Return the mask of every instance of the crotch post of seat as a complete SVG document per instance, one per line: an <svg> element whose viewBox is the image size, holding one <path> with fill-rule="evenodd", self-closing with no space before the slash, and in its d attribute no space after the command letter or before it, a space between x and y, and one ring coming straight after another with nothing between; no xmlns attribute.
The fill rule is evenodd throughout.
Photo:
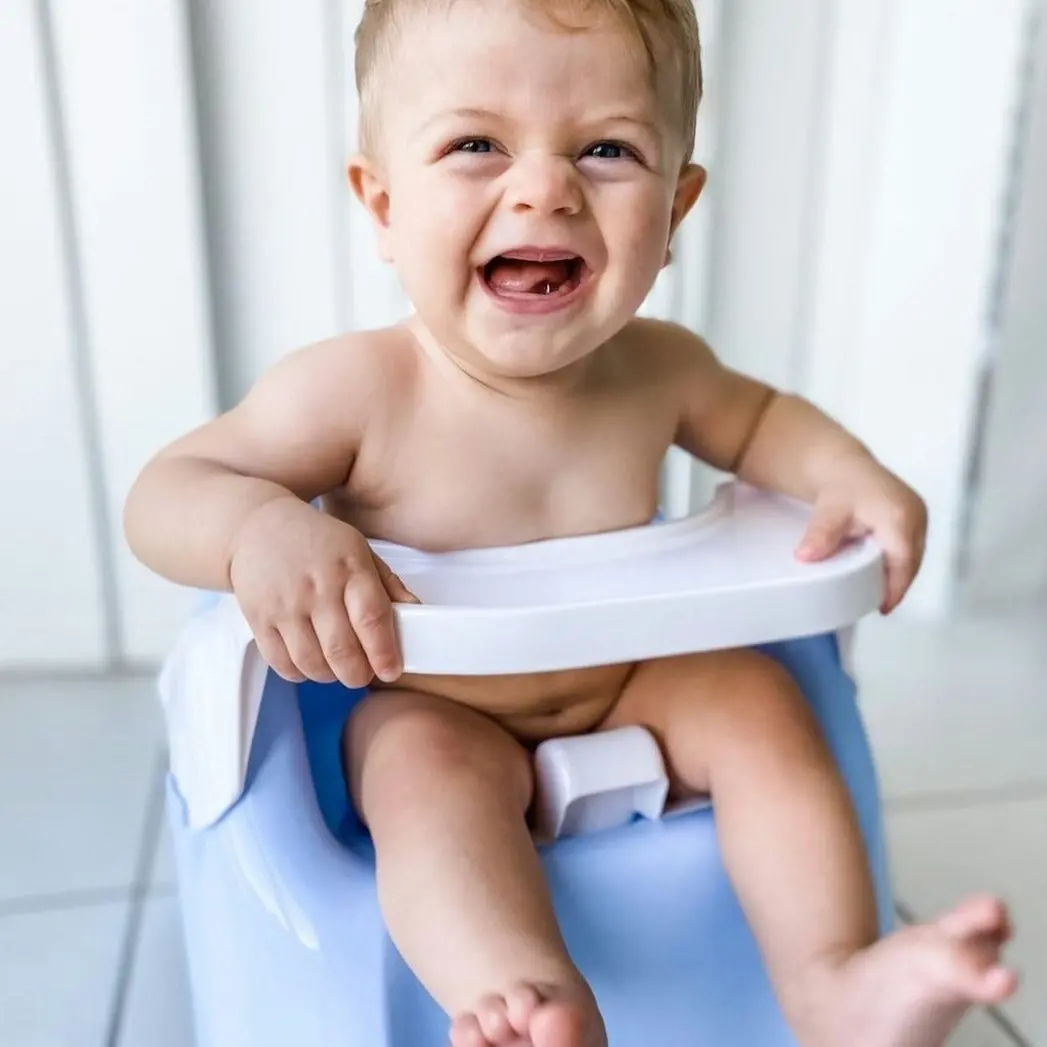
<svg viewBox="0 0 1047 1047"><path fill-rule="evenodd" d="M760 646L791 670L811 704L852 793L867 845L884 930L892 920L876 778L841 637L880 601L880 554L868 544L856 544L825 565L801 566L791 556L807 516L801 506L730 486L703 517L591 538L560 540L512 549L425 556L375 544L426 606L397 608L406 664L410 671L491 673L546 670L741 645ZM205 824L192 816L209 769L183 752L193 744L191 672L167 671L165 701L173 738L169 801L199 1047L446 1047L448 1021L403 963L385 930L377 904L371 843L346 800L336 740L358 693L333 685L293 685L266 671L252 674L246 662L240 677L255 696L229 699L246 717L242 781L232 804ZM721 863L710 808L664 811L665 779L657 749L640 730L547 743L536 759L540 784L537 817L542 857L570 953L595 989L614 1047L694 1047L783 1047L794 1043L776 1005L756 947ZM182 669L196 657L191 643L176 654Z"/></svg>

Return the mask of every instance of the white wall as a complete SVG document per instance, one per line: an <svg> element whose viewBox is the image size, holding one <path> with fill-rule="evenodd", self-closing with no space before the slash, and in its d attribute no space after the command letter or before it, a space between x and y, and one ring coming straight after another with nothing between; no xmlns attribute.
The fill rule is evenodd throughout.
<svg viewBox="0 0 1047 1047"><path fill-rule="evenodd" d="M1021 179L1012 219L1010 252L985 427L985 437L969 552L968 595L977 603L1047 602L1047 26L1041 25L1032 55L1034 75L1029 85L1026 133L1022 144Z"/></svg>
<svg viewBox="0 0 1047 1047"><path fill-rule="evenodd" d="M708 332L719 354L734 367L784 388L795 388L805 282L809 275L810 241L821 111L820 100L826 69L831 0L729 0L724 9L719 62L721 73L717 156L710 173L710 188L715 197L714 258L711 280Z"/></svg>
<svg viewBox="0 0 1047 1047"><path fill-rule="evenodd" d="M811 282L808 388L926 497L931 515L931 532L923 571L907 605L910 613L941 617L952 609L982 364L988 343L988 324L1010 168L1027 8L1026 0L995 0L990 13L982 0L899 0L883 5L876 67L854 61L838 64L826 94L838 102L851 96L855 108L872 116L860 141L847 109L838 110L826 128L824 163L861 164L867 174L863 196L853 201L856 220L825 218L819 243L821 280ZM868 11L843 3L836 24L838 47L868 53ZM862 103L855 75L863 80L875 101Z"/></svg>
<svg viewBox="0 0 1047 1047"><path fill-rule="evenodd" d="M883 459L925 494L933 526L924 571L906 606L907 612L938 617L951 608L976 402L1008 175L1027 9L1026 0L999 0L989 7L981 0L884 0L875 4L835 0L799 5L782 0L732 0L728 8L725 54L733 90L724 107L722 214L716 231L720 265L716 276L713 332L725 357L737 366L806 393L864 438Z"/></svg>
<svg viewBox="0 0 1047 1047"><path fill-rule="evenodd" d="M349 19L358 4L324 0L297 0L292 4L255 4L232 0L192 0L190 8L202 150L219 369L223 405L228 406L242 397L259 374L287 352L351 326L355 310L378 298L383 273L376 266L368 270L370 294L354 300L352 270L360 256L349 244L349 197L342 170L347 153L342 15Z"/></svg>
<svg viewBox="0 0 1047 1047"><path fill-rule="evenodd" d="M69 171L69 203L75 231L73 247L83 309L80 333L90 376L85 393L97 424L93 437L101 466L97 511L106 536L101 568L109 575L116 629L111 658L131 662L152 661L169 643L191 604L191 595L158 578L133 558L124 541L121 522L123 503L138 471L159 447L208 417L214 406L213 362L187 29L181 5L173 3L129 4L122 0L92 0L91 4L52 4L57 90L62 102L62 130Z"/></svg>
<svg viewBox="0 0 1047 1047"><path fill-rule="evenodd" d="M190 9L201 136L222 405L236 403L263 371L285 353L343 330L387 325L403 318L409 308L392 269L379 261L369 220L350 195L344 167L356 139L356 110L352 66L352 36L363 9L363 0L299 0L294 4L248 5L237 0L191 0Z"/></svg>
<svg viewBox="0 0 1047 1047"><path fill-rule="evenodd" d="M0 523L0 666L57 665L89 667L156 659L188 607L189 595L159 580L133 560L123 541L120 517L124 498L137 471L162 443L203 420L213 410L212 365L187 44L179 5L96 0L90 5L17 1L0 5L0 124L4 129L4 162L0 167L0 313L3 317L0 399L4 500Z"/></svg>
<svg viewBox="0 0 1047 1047"><path fill-rule="evenodd" d="M713 275L715 270L714 229L721 189L719 182L713 178L696 206L679 229L673 248L673 262L659 279L643 310L646 314L670 318L700 333L708 333L713 305ZM698 116L694 160L713 172L720 164L722 109L725 93L723 47L724 3L720 0L697 0L696 7L700 24L705 92ZM669 519L685 516L705 506L713 494L718 478L712 471L678 449L671 449L665 461L661 491L662 510Z"/></svg>
<svg viewBox="0 0 1047 1047"><path fill-rule="evenodd" d="M46 41L33 0L0 3L0 125L3 129L3 161L0 165L0 560L0 666L38 663L103 665L110 655L100 551L104 540L98 526L92 490L97 476L87 443L88 419L80 396L83 371L77 334L77 304L70 278L68 222L62 206L63 173L55 126L54 97L50 89Z"/></svg>

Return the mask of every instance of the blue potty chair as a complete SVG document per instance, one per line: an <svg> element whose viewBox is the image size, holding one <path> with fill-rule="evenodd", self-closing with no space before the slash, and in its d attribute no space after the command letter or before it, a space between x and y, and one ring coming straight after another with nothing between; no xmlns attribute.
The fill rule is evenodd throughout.
<svg viewBox="0 0 1047 1047"><path fill-rule="evenodd" d="M415 979L390 941L377 906L372 844L347 800L338 743L349 710L363 695L337 685L289 684L262 666L234 601L222 596L189 624L161 679L172 745L169 799L199 1047L446 1047L448 1020ZM425 604L397 609L407 671L488 673L550 670L747 644L760 646L792 672L810 702L849 786L866 841L884 931L890 927L891 909L876 777L840 635L879 603L882 570L876 549L857 545L826 565L800 566L791 555L806 518L801 507L732 486L705 516L591 538L557 540L514 549L426 555L375 543L375 548ZM794 1043L774 999L755 944L723 869L710 808L664 810L664 777L653 742L633 727L622 733L554 741L536 755L542 857L570 953L596 992L613 1047L785 1047Z"/></svg>

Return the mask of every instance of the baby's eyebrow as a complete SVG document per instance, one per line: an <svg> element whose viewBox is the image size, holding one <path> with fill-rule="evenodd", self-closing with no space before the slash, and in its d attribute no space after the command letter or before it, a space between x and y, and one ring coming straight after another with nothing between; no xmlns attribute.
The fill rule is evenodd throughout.
<svg viewBox="0 0 1047 1047"><path fill-rule="evenodd" d="M634 113L622 113L618 114L611 114L597 118L593 123L604 124L631 124L641 128L657 136L662 132L660 126L654 121Z"/></svg>
<svg viewBox="0 0 1047 1047"><path fill-rule="evenodd" d="M656 121L636 112L623 112L613 111L606 114L600 114L584 122L591 127L628 124L642 129L656 138L661 138L662 128ZM466 106L440 111L428 117L419 127L419 131L423 131L436 124L455 119L478 120L505 120L504 114L488 109Z"/></svg>
<svg viewBox="0 0 1047 1047"><path fill-rule="evenodd" d="M499 116L498 114L490 110L472 107L457 107L449 110L442 110L427 118L420 126L420 130L424 130L436 123L455 118L481 120Z"/></svg>

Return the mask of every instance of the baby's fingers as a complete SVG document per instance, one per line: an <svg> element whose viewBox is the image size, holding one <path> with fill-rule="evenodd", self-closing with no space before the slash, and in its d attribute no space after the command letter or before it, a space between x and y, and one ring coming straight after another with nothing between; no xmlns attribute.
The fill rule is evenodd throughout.
<svg viewBox="0 0 1047 1047"><path fill-rule="evenodd" d="M880 609L882 614L888 614L897 607L914 580L918 565L918 557L914 551L902 543L893 543L885 549L885 586L884 599Z"/></svg>
<svg viewBox="0 0 1047 1047"><path fill-rule="evenodd" d="M337 678L328 663L320 642L310 620L306 618L292 618L280 623L280 635L295 666L307 679L323 683L332 682Z"/></svg>
<svg viewBox="0 0 1047 1047"><path fill-rule="evenodd" d="M393 682L402 674L402 665L394 615L390 598L379 577L378 572L370 563L354 571L348 582L344 593L345 604L353 629L374 672L383 682Z"/></svg>
<svg viewBox="0 0 1047 1047"><path fill-rule="evenodd" d="M290 655L282 637L276 628L271 626L255 631L255 640L259 651L265 663L273 669L278 675L292 683L301 683L307 678L297 667Z"/></svg>
<svg viewBox="0 0 1047 1047"><path fill-rule="evenodd" d="M389 567L386 563L377 556L373 556L374 565L384 588L392 602L397 603L419 604L421 601L412 593L407 588L403 582Z"/></svg>
<svg viewBox="0 0 1047 1047"><path fill-rule="evenodd" d="M852 531L853 514L850 508L844 505L825 502L816 504L807 530L796 551L796 556L803 561L817 561L825 559L839 550Z"/></svg>
<svg viewBox="0 0 1047 1047"><path fill-rule="evenodd" d="M369 685L373 675L372 668L352 627L345 606L339 603L324 607L313 614L313 626L322 648L327 663L339 681L351 690Z"/></svg>

